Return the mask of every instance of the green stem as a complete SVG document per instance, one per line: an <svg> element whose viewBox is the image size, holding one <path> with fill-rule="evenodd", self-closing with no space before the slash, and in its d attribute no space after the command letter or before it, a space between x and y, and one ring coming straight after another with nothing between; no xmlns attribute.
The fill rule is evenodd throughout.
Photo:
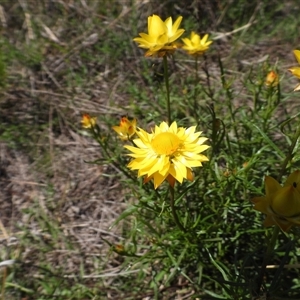
<svg viewBox="0 0 300 300"><path fill-rule="evenodd" d="M164 76L166 89L167 97L167 110L168 122L170 126L171 124L171 113L170 96L169 81L168 66L167 57L166 54L163 58L164 68Z"/></svg>
<svg viewBox="0 0 300 300"><path fill-rule="evenodd" d="M195 59L195 69L196 75L195 73L196 77L195 75L196 85L198 85L199 78L198 73L198 57L196 54Z"/></svg>
<svg viewBox="0 0 300 300"><path fill-rule="evenodd" d="M175 206L174 187L170 186L170 204L173 217L175 222L179 229L185 233L187 232L186 230L181 223L178 217Z"/></svg>
<svg viewBox="0 0 300 300"><path fill-rule="evenodd" d="M194 95L194 110L197 106L197 101L196 101L198 93L199 76L198 75L198 56L195 56L195 78Z"/></svg>
<svg viewBox="0 0 300 300"><path fill-rule="evenodd" d="M1 300L2 300L6 299L4 298L5 296L5 288L7 273L7 267L4 267L3 272L2 283L1 296Z"/></svg>
<svg viewBox="0 0 300 300"><path fill-rule="evenodd" d="M230 88L227 83L225 76L225 74L222 62L220 56L219 59L219 63L221 75L221 81L223 89L225 89L226 93L227 105L228 106L232 122L233 122L233 128L237 142L239 150L241 151L239 140L240 140L236 122L235 115L235 114L232 107L233 103L233 96Z"/></svg>
<svg viewBox="0 0 300 300"><path fill-rule="evenodd" d="M97 124L94 126L92 126L91 131L94 139L98 142L100 146L103 151L102 154L104 157L106 159L127 177L133 179L133 178L129 172L128 173L126 168L125 168L120 164L116 162L110 154L108 150L107 151L107 147L103 142L102 137L100 134L100 129L98 125Z"/></svg>
<svg viewBox="0 0 300 300"><path fill-rule="evenodd" d="M288 163L292 160L293 156L293 152L296 145L299 137L300 135L300 126L299 126L294 136L293 136L291 145L290 145L288 153L285 159L282 164L281 169L281 170L277 179L279 181L280 181L286 169Z"/></svg>
<svg viewBox="0 0 300 300"><path fill-rule="evenodd" d="M275 247L276 242L280 230L278 226L275 226L273 230L273 233L271 239L268 244L263 260L262 265L259 276L257 281L256 292L255 290L256 295L259 295L260 291L263 281L265 273L266 268L269 261L271 257L273 251Z"/></svg>

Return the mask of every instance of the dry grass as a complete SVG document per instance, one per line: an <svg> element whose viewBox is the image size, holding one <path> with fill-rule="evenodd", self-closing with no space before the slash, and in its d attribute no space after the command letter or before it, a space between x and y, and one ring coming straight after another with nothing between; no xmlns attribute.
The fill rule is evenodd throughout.
<svg viewBox="0 0 300 300"><path fill-rule="evenodd" d="M5 81L0 100L1 135L0 154L0 224L1 260L14 258L19 261L15 278L21 279L27 273L29 277L26 288L35 288L35 279L48 275L41 270L41 264L63 273L60 278L69 280L70 286L78 281L88 286L102 287L102 299L125 299L122 293L118 294L112 284L122 284L115 280L117 272L126 273L121 266L122 259L109 253L109 247L101 238L114 242L122 241L122 227L108 228L126 207L118 169L110 165L97 165L85 163L101 157L98 145L80 129L81 113L88 112L104 120L102 130L110 131L110 123L117 122L118 116L131 112L133 99L127 89L133 77L145 90L149 95L153 89L145 84L145 76L139 72L143 67L140 62L141 52L130 40L145 26L146 16L156 13L164 13L173 8L176 15L180 13L187 15L192 13L198 27L204 13L215 21L204 29L211 30L216 36L234 30L228 26L220 33L220 28L224 15L216 15L215 11L221 4L215 0L213 5L208 1L195 1L187 8L173 3L163 4L158 1L136 1L133 6L130 1L115 2L105 1L42 1L20 0L16 1L2 1L0 8L0 17L3 38L1 46L5 54L6 73L1 79ZM243 72L244 68L268 55L271 61L284 58L284 62L295 63L291 51L295 45L283 44L275 37L267 42L261 41L252 46L236 39L234 33L215 40L217 51L213 52L209 62L212 72L217 63L218 51L224 58L224 62L237 72ZM258 6L246 23L260 22ZM191 68L189 62L182 60L175 66L182 70ZM175 299L187 299L191 296L188 291L186 295ZM143 299L142 293L134 299ZM42 253L41 246L49 250ZM146 292L144 299L150 299Z"/></svg>

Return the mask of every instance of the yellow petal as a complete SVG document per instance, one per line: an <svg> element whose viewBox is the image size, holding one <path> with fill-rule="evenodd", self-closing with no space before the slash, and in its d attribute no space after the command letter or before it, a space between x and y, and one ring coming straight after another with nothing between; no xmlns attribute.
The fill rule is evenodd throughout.
<svg viewBox="0 0 300 300"><path fill-rule="evenodd" d="M168 42L171 43L172 43L176 40L184 33L184 29L180 29L176 31L172 37L169 37L169 38Z"/></svg>
<svg viewBox="0 0 300 300"><path fill-rule="evenodd" d="M173 32L176 32L178 29L180 25L183 18L182 16L179 16L174 23L172 28Z"/></svg>
<svg viewBox="0 0 300 300"><path fill-rule="evenodd" d="M300 193L300 170L297 170L295 171L289 175L284 185L285 186L291 186L291 185L295 186L299 193Z"/></svg>
<svg viewBox="0 0 300 300"><path fill-rule="evenodd" d="M175 178L178 182L182 183L184 178L182 174L178 168L177 167L177 171L174 165L173 163L170 167L169 172L169 174Z"/></svg>
<svg viewBox="0 0 300 300"><path fill-rule="evenodd" d="M298 63L300 64L300 50L294 50L293 52L296 58Z"/></svg>
<svg viewBox="0 0 300 300"><path fill-rule="evenodd" d="M272 216L268 215L267 215L264 221L263 225L266 227L271 227L269 226L277 225L277 222L275 222Z"/></svg>
<svg viewBox="0 0 300 300"><path fill-rule="evenodd" d="M269 197L269 196L277 191L283 187L273 178L269 176L265 176L265 186L266 196Z"/></svg>
<svg viewBox="0 0 300 300"><path fill-rule="evenodd" d="M88 129L89 129L95 126L96 124L97 117L96 119L96 117L92 117L88 114L83 114L81 122L83 128Z"/></svg>
<svg viewBox="0 0 300 300"><path fill-rule="evenodd" d="M157 189L162 183L164 181L168 175L163 176L157 172L158 173L153 174L154 184L154 188Z"/></svg>
<svg viewBox="0 0 300 300"><path fill-rule="evenodd" d="M265 219L263 224L265 227L269 227L275 225L279 227L280 227L280 229L286 232L294 225L292 223L283 219L278 218L274 216L268 215Z"/></svg>
<svg viewBox="0 0 300 300"><path fill-rule="evenodd" d="M172 24L172 18L170 17L165 20L165 24L167 28L168 42L169 43L171 43L178 39L183 33L185 31L182 29L178 29L182 20L182 18L180 15L175 22L176 23Z"/></svg>
<svg viewBox="0 0 300 300"><path fill-rule="evenodd" d="M276 192L272 198L272 201L271 206L274 211L274 212L283 217L292 217L296 215L300 214L300 194L297 190L292 184L291 186L287 186L280 189Z"/></svg>
<svg viewBox="0 0 300 300"><path fill-rule="evenodd" d="M293 67L289 69L288 69L292 74L298 78L300 78L300 67Z"/></svg>
<svg viewBox="0 0 300 300"><path fill-rule="evenodd" d="M200 44L201 40L200 36L194 32L193 33L192 35L191 33L191 40L193 45L196 46Z"/></svg>
<svg viewBox="0 0 300 300"><path fill-rule="evenodd" d="M269 214L269 209L270 205L269 204L270 200L265 196L261 196L263 197L256 197L250 200L254 203L254 209L263 213L267 215Z"/></svg>
<svg viewBox="0 0 300 300"><path fill-rule="evenodd" d="M187 178L189 181L193 181L194 179L194 175L191 169L187 168Z"/></svg>
<svg viewBox="0 0 300 300"><path fill-rule="evenodd" d="M170 185L171 187L172 185L173 189L176 181L174 177L170 175L168 175L167 178L166 178Z"/></svg>
<svg viewBox="0 0 300 300"><path fill-rule="evenodd" d="M288 221L278 218L274 218L274 223L275 221L276 225L280 227L281 229L282 230L286 232L291 228L294 224Z"/></svg>
<svg viewBox="0 0 300 300"><path fill-rule="evenodd" d="M269 72L266 77L265 84L265 85L270 86L274 86L278 85L279 81L278 74L274 71L273 70Z"/></svg>
<svg viewBox="0 0 300 300"><path fill-rule="evenodd" d="M192 43L190 39L186 38L182 38L182 40L184 43L185 45L181 48L186 49L190 49L188 48L192 47Z"/></svg>
<svg viewBox="0 0 300 300"><path fill-rule="evenodd" d="M287 221L295 225L300 226L300 214L296 215L292 217L289 217L285 218Z"/></svg>
<svg viewBox="0 0 300 300"><path fill-rule="evenodd" d="M167 32L167 28L166 26L159 16L155 15L148 17L148 30L149 36L156 37L160 36Z"/></svg>
<svg viewBox="0 0 300 300"><path fill-rule="evenodd" d="M125 116L121 118L119 126L113 126L112 129L116 131L121 139L126 140L130 139L135 133L136 131L136 119L134 119L131 121L126 117Z"/></svg>

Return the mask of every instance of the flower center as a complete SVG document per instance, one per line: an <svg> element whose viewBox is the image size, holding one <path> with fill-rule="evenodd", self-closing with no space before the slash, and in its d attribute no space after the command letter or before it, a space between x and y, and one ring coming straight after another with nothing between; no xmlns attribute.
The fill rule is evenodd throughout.
<svg viewBox="0 0 300 300"><path fill-rule="evenodd" d="M157 154L162 155L166 155L168 156L173 154L179 148L180 144L180 140L175 134L168 132L161 132L163 133L159 133L151 142L151 145L153 149Z"/></svg>

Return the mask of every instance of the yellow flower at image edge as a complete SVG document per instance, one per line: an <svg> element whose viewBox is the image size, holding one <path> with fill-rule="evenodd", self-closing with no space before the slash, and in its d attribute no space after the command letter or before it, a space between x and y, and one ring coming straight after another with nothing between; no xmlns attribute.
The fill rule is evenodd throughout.
<svg viewBox="0 0 300 300"><path fill-rule="evenodd" d="M165 55L168 53L173 53L177 47L174 43L183 33L185 29L178 29L182 20L181 16L173 23L171 17L167 18L164 23L158 15L148 16L148 34L144 33L139 33L139 37L132 39L136 42L139 43L139 47L146 49L150 49L146 52L145 56L154 56L156 55L160 57Z"/></svg>
<svg viewBox="0 0 300 300"><path fill-rule="evenodd" d="M295 76L300 79L300 67L293 67L288 70ZM300 64L300 50L294 50L293 52L296 58L298 63ZM295 91L296 91L300 90L300 84L298 84L294 90Z"/></svg>
<svg viewBox="0 0 300 300"><path fill-rule="evenodd" d="M269 176L265 176L265 187L266 195L261 197L256 197L251 200L254 204L254 209L259 211L265 214L266 216L264 223L264 226L268 227L274 225L279 226L283 231L287 231L293 226L300 226L300 172L299 170L292 173L287 179L283 187L273 178Z"/></svg>
<svg viewBox="0 0 300 300"><path fill-rule="evenodd" d="M126 117L122 117L120 121L120 125L118 126L113 126L112 129L118 133L119 137L123 140L127 140L131 138L136 132L136 119L134 119L131 121Z"/></svg>
<svg viewBox="0 0 300 300"><path fill-rule="evenodd" d="M204 36L201 40L201 37L197 34L195 32L191 32L191 36L189 40L189 38L183 38L182 41L183 41L185 45L182 48L188 52L188 54L195 55L201 55L206 51L208 50L210 45L213 42L211 41L207 41L208 39L208 34L204 35Z"/></svg>
<svg viewBox="0 0 300 300"><path fill-rule="evenodd" d="M166 179L173 188L176 180L181 183L185 179L192 181L194 178L192 171L192 167L200 167L204 161L208 161L208 158L200 153L206 150L210 146L202 144L208 139L204 137L200 137L201 132L195 132L197 126L193 126L187 129L182 127L177 127L177 123L173 122L170 127L166 122L162 122L158 127L157 125L152 133L148 133L141 129L136 132L139 138L132 140L137 147L127 146L123 146L133 153L127 154L134 158L127 166L133 170L138 170L138 177L145 176L144 183L153 179L155 189L161 185Z"/></svg>
<svg viewBox="0 0 300 300"><path fill-rule="evenodd" d="M83 128L88 129L94 127L96 124L96 119L97 119L96 117L92 117L88 114L83 114L81 122Z"/></svg>

